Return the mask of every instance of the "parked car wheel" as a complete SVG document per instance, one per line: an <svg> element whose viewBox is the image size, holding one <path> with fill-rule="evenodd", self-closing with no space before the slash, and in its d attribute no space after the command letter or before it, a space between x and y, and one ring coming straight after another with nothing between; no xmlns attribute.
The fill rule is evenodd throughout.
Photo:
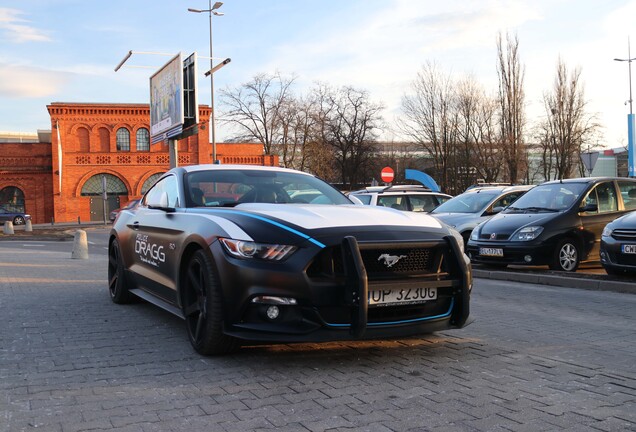
<svg viewBox="0 0 636 432"><path fill-rule="evenodd" d="M13 220L13 225L23 225L25 224L25 220L24 217L20 216L16 216Z"/></svg>
<svg viewBox="0 0 636 432"><path fill-rule="evenodd" d="M580 249L576 241L569 239L563 239L557 244L552 262L549 269L571 272L577 271L580 261Z"/></svg>
<svg viewBox="0 0 636 432"><path fill-rule="evenodd" d="M237 339L223 334L223 313L219 283L216 276L214 265L208 256L200 249L192 257L188 265L184 280L184 296L183 307L189 339L197 352L204 355L211 355L226 354L236 350L239 346Z"/></svg>
<svg viewBox="0 0 636 432"><path fill-rule="evenodd" d="M113 240L109 250L108 276L110 297L113 302L117 304L124 304L132 302L133 299L126 285L124 275L124 267L119 244L117 240Z"/></svg>

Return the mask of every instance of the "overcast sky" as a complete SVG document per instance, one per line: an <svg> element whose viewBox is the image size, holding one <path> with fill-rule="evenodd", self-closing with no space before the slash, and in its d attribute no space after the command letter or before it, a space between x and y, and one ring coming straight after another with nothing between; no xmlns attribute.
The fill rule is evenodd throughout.
<svg viewBox="0 0 636 432"><path fill-rule="evenodd" d="M551 88L559 56L570 69L580 66L590 113L596 113L604 128L604 137L598 144L609 149L626 145L629 90L628 64L613 61L614 57L628 58L628 38L631 32L635 47L632 55L636 57L636 33L633 29L636 15L636 1L600 0L474 0L470 1L386 0L227 0L219 10L226 15L213 18L214 57L233 59L230 64L215 74L215 89L242 84L258 73L278 71L298 77L296 90L301 93L318 81L336 85L350 85L368 91L372 100L385 104L384 119L391 125L399 114L400 102L424 63L433 61L446 73L459 77L471 75L493 94L497 87L496 60L496 39L498 32L517 34L520 44L520 56L525 69L525 85L529 122L537 121L542 113L541 96ZM114 73L114 69L128 51L197 54L209 57L209 15L187 12L187 8L208 9L207 0L100 0L0 0L0 131L30 132L51 127L46 105L52 102L78 102L147 103L149 99L148 77L170 58L166 56L135 54L125 65L148 66L152 69L125 67ZM203 77L208 59L203 59L199 71L200 104L210 104L209 79ZM224 138L223 126L217 126L220 139Z"/></svg>

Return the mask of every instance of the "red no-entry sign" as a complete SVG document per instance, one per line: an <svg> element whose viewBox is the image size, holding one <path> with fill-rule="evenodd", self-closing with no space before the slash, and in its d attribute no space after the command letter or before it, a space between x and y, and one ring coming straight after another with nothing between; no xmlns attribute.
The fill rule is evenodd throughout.
<svg viewBox="0 0 636 432"><path fill-rule="evenodd" d="M381 171L381 178L383 182L388 183L392 182L394 178L394 172L392 168L390 167L384 167Z"/></svg>

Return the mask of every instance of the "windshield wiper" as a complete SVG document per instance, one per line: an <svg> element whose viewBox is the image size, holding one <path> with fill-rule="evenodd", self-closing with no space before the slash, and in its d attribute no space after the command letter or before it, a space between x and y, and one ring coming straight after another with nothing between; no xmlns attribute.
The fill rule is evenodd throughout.
<svg viewBox="0 0 636 432"><path fill-rule="evenodd" d="M550 208L542 207L526 207L528 208L524 208L521 210L533 211L537 212L541 211L558 212L558 211L559 210Z"/></svg>

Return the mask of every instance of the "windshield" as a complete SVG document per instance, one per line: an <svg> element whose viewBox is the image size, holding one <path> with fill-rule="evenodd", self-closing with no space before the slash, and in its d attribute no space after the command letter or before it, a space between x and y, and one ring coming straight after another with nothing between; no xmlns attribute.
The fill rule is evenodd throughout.
<svg viewBox="0 0 636 432"><path fill-rule="evenodd" d="M234 169L222 170L216 169L212 170L191 172L186 175L186 197L188 202L187 207L232 207L242 203L329 204L353 204L342 193L327 183L313 176L290 172L284 172L269 170L252 170Z"/></svg>
<svg viewBox="0 0 636 432"><path fill-rule="evenodd" d="M578 202L581 195L586 189L587 183L555 183L540 185L535 187L522 196L509 207L505 212L512 212L521 210L554 211L561 211L569 208L576 202Z"/></svg>
<svg viewBox="0 0 636 432"><path fill-rule="evenodd" d="M500 195L500 191L481 191L479 192L475 192L465 193L452 198L442 204L433 210L431 213L482 213L490 203Z"/></svg>

